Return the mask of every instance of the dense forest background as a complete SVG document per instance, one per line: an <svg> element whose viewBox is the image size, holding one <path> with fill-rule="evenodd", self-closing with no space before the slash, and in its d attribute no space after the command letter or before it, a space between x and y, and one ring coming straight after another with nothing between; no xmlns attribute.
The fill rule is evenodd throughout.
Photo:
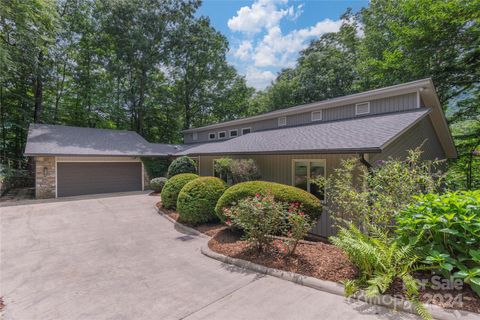
<svg viewBox="0 0 480 320"><path fill-rule="evenodd" d="M181 143L181 130L187 128L264 112L428 77L432 77L448 119L459 153L459 159L449 164L449 184L455 188L480 188L480 0L371 0L369 7L355 14L348 10L342 17L343 24L339 32L326 34L315 40L301 53L294 68L282 70L275 81L265 90L258 92L247 86L245 79L226 60L229 47L227 39L212 27L208 18L195 15L201 1L185 0L0 0L0 105L1 163L20 166L24 164L23 153L29 122L134 130L152 142Z"/></svg>

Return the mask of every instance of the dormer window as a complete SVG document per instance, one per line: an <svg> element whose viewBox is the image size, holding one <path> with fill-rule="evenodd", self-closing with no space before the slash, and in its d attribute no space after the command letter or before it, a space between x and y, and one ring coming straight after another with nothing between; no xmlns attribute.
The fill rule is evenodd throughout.
<svg viewBox="0 0 480 320"><path fill-rule="evenodd" d="M216 138L216 133L209 133L208 138L209 136L209 140L215 140Z"/></svg>
<svg viewBox="0 0 480 320"><path fill-rule="evenodd" d="M238 130L236 129L234 130L230 130L229 135L232 139L232 137L237 137L238 135Z"/></svg>
<svg viewBox="0 0 480 320"><path fill-rule="evenodd" d="M226 131L221 131L223 132L219 132L218 135L219 139L223 139L226 138Z"/></svg>
<svg viewBox="0 0 480 320"><path fill-rule="evenodd" d="M196 132L195 131L192 135L192 139L195 141L198 140L198 133Z"/></svg>
<svg viewBox="0 0 480 320"><path fill-rule="evenodd" d="M279 128L281 126L286 126L287 122L287 118L285 117L279 117L278 120L278 124Z"/></svg>
<svg viewBox="0 0 480 320"><path fill-rule="evenodd" d="M311 121L321 121L322 119L322 110L317 110L319 111L313 111L311 114Z"/></svg>
<svg viewBox="0 0 480 320"><path fill-rule="evenodd" d="M355 106L355 115L362 115L369 114L370 112L370 102L365 102L361 103L357 103Z"/></svg>

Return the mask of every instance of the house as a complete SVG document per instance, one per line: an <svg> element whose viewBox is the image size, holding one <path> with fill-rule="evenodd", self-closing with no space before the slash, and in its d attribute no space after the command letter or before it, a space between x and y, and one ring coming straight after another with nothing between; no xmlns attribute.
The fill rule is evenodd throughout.
<svg viewBox="0 0 480 320"><path fill-rule="evenodd" d="M143 166L139 158L143 156L156 156L161 157L187 155L197 160L200 175L214 175L214 163L216 159L226 156L233 158L251 158L257 162L264 180L294 185L321 196L310 182L310 177L330 173L346 158L359 157L372 164L381 159L405 157L407 151L423 144L423 159L448 159L458 156L431 78L280 110L240 119L184 130L184 145L151 144L134 132L42 125L30 125L25 155L35 157L36 167L36 193L38 197L56 197L80 194L137 190L142 190L144 186ZM320 221L318 233L324 235L332 233L330 220ZM329 219L327 215L322 215L322 219Z"/></svg>

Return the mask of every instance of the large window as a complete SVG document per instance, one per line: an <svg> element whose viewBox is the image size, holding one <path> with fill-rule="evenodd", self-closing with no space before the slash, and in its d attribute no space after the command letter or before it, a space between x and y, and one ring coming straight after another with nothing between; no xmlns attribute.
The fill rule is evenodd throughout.
<svg viewBox="0 0 480 320"><path fill-rule="evenodd" d="M325 176L326 172L325 159L314 159L298 160L294 159L292 165L292 183L294 186L307 191L311 193L323 201L325 200L325 190L312 183L312 179L319 176Z"/></svg>

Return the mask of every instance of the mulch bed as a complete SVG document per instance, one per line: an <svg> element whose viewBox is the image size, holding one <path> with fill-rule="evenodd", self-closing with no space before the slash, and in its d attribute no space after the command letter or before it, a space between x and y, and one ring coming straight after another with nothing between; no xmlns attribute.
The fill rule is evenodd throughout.
<svg viewBox="0 0 480 320"><path fill-rule="evenodd" d="M224 229L216 234L208 243L211 250L232 257L250 261L262 265L269 267L297 273L325 280L338 281L349 279L354 279L357 273L356 269L348 260L344 252L335 246L319 242L304 242L299 244L294 255L286 259L279 254L273 251L259 254L256 250L250 248L248 243L240 239L241 235L228 229Z"/></svg>
<svg viewBox="0 0 480 320"><path fill-rule="evenodd" d="M6 306L3 301L3 297L0 297L0 311Z"/></svg>
<svg viewBox="0 0 480 320"><path fill-rule="evenodd" d="M183 224L193 228L211 237L208 243L209 248L218 253L228 256L249 261L272 268L283 270L330 281L338 282L356 277L357 271L354 265L350 263L344 252L340 249L319 239L315 241L304 241L299 244L295 254L287 259L273 251L260 254L249 246L247 242L241 239L241 233L232 230L218 223L212 223L193 226L180 221ZM480 313L480 299L468 285L463 285L462 290L435 290L427 286L420 294L420 301L437 305L447 309L456 309ZM386 293L397 296L403 296L403 287L401 281L396 281ZM176 221L179 219L179 214L173 210L168 210L161 207L161 201L155 205L164 213ZM419 273L415 277L421 279L429 279L432 275Z"/></svg>
<svg viewBox="0 0 480 320"><path fill-rule="evenodd" d="M193 225L183 222L179 221L179 213L173 210L169 210L162 207L161 202L158 202L156 205L162 212L174 220L185 225L194 229L211 237L212 237L220 231L226 229L226 226L223 225L215 222L211 223L207 223L199 225Z"/></svg>
<svg viewBox="0 0 480 320"><path fill-rule="evenodd" d="M480 313L480 297L467 285L463 283L461 290L453 289L446 289L432 288L429 284L420 290L420 301L427 303L436 305L446 309L456 309L479 313ZM401 281L398 278L388 290L387 293L396 296L403 296L403 286ZM432 275L427 272L419 272L414 275L416 279L431 279Z"/></svg>

